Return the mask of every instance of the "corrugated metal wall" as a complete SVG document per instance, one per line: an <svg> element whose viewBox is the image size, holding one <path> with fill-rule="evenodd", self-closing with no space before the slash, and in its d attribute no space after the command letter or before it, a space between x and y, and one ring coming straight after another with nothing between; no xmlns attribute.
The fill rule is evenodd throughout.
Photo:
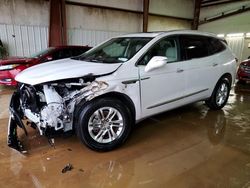
<svg viewBox="0 0 250 188"><path fill-rule="evenodd" d="M44 26L38 26L22 25L4 24L0 24L0 38L2 41L4 45L8 50L10 56L28 56L41 50L47 48L48 40L48 27Z"/></svg>
<svg viewBox="0 0 250 188"><path fill-rule="evenodd" d="M73 45L85 45L94 46L112 37L126 33L136 32L140 32L142 27L142 16L137 14L130 13L118 11L111 11L106 9L94 8L82 6L68 5L66 7L67 29L67 36L68 44ZM120 2L116 1L117 7L119 7ZM127 0L125 1L131 1Z"/></svg>
<svg viewBox="0 0 250 188"><path fill-rule="evenodd" d="M79 28L76 28L72 29L68 29L67 32L68 36L67 37L68 41L68 45L83 45L94 46L112 37L124 34L125 32L106 31L96 30L91 30Z"/></svg>
<svg viewBox="0 0 250 188"><path fill-rule="evenodd" d="M39 0L3 0L0 4L0 37L1 39L8 49L10 56L28 56L47 47L48 41L49 9L49 1ZM142 15L130 12L118 11L113 11L106 9L72 5L66 2L67 34L68 45L85 45L94 46L103 41L111 37L127 33L142 32ZM177 2L174 0L155 0L150 3L150 12L168 15L186 17L192 17L193 13L193 0L181 0ZM69 1L107 6L116 7L129 10L142 11L143 5L143 0L67 0ZM163 30L181 28L189 28L190 24L185 21L171 20L166 18L154 16L149 18L149 30ZM182 6L181 10L179 10L181 5ZM188 7L188 9L182 7Z"/></svg>
<svg viewBox="0 0 250 188"><path fill-rule="evenodd" d="M226 39L228 43L228 45L231 49L232 51L236 56L240 62L243 60L244 60L242 56L244 45L244 39L245 41L244 37L227 37Z"/></svg>

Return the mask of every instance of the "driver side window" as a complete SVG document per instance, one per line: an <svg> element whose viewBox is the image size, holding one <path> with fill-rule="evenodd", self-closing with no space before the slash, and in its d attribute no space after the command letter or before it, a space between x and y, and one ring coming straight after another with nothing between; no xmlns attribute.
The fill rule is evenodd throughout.
<svg viewBox="0 0 250 188"><path fill-rule="evenodd" d="M142 58L139 63L139 65L147 65L147 63L153 58L151 57L158 56L163 56L168 58L168 63L175 62L179 60L178 55L178 50L177 39L175 38L168 38L170 37L163 39L159 41L151 48L148 51Z"/></svg>

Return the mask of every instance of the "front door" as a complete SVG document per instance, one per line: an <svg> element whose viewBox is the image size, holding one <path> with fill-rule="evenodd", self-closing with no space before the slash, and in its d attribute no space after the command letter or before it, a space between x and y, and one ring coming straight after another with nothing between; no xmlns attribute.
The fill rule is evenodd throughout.
<svg viewBox="0 0 250 188"><path fill-rule="evenodd" d="M140 80L141 96L141 105L142 113L144 117L148 116L170 109L174 108L181 105L181 103L185 88L185 62L180 62L179 52L179 48L178 39L175 37L167 37L159 41L151 48L147 52L138 63ZM145 71L145 67L149 61L153 56L164 56L168 58L167 64L160 68L146 72Z"/></svg>

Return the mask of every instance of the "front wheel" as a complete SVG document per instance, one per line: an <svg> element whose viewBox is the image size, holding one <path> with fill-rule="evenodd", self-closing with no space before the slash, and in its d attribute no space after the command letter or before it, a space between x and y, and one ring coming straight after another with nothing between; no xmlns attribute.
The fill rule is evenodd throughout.
<svg viewBox="0 0 250 188"><path fill-rule="evenodd" d="M230 84L227 78L223 78L217 83L215 87L211 97L207 100L205 102L209 108L214 110L218 110L224 107L227 102L229 96L230 88Z"/></svg>
<svg viewBox="0 0 250 188"><path fill-rule="evenodd" d="M108 151L114 149L120 145L126 140L130 133L132 128L131 114L129 110L120 100L108 98L98 98L100 99L95 99L82 107L78 116L78 121L76 127L77 134L80 138L82 142L92 149L99 151Z"/></svg>

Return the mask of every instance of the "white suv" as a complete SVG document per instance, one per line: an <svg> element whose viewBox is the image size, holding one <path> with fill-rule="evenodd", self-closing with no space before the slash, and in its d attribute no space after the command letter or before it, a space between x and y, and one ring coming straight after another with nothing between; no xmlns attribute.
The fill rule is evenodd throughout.
<svg viewBox="0 0 250 188"><path fill-rule="evenodd" d="M50 62L32 67L21 72L16 78L19 83L19 87L13 95L10 106L11 115L9 123L8 146L22 151L23 149L16 135L17 124L26 131L22 120L27 118L31 125L37 127L41 135L45 135L51 138L53 132L62 130L64 132L74 130L84 144L95 150L106 151L116 148L127 139L135 123L147 117L194 102L204 100L211 109L220 109L226 104L232 84L234 83L236 70L236 60L224 41L211 34L192 31L172 31L166 32L130 34L113 38L77 57Z"/></svg>

